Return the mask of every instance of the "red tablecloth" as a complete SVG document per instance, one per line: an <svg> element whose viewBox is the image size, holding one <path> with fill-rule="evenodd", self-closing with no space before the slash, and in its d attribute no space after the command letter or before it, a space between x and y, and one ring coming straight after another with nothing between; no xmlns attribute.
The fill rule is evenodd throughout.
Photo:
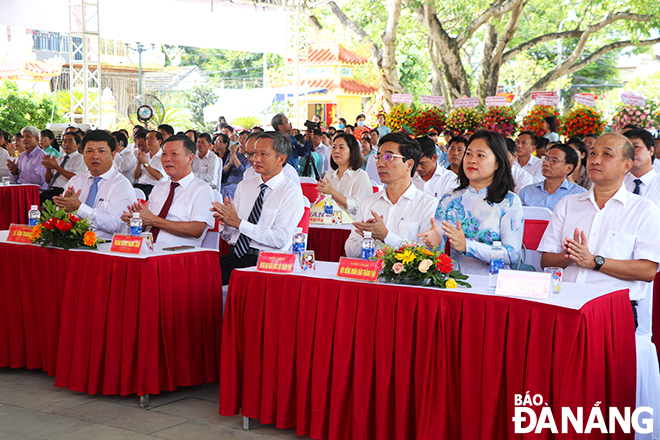
<svg viewBox="0 0 660 440"><path fill-rule="evenodd" d="M178 386L187 386L217 381L222 317L222 299L221 276L217 252L201 252L135 259L88 252L77 252L0 243L0 340L0 366L16 368L42 368L55 378L55 385L92 394L155 394L162 390L174 390Z"/></svg>
<svg viewBox="0 0 660 440"><path fill-rule="evenodd" d="M296 433L316 439L481 439L514 438L514 394L541 394L560 420L562 407L585 407L585 419L596 401L603 407L634 408L636 375L634 329L627 290L615 292L591 301L578 311L515 299L385 285L235 271L230 284L223 331L219 414L228 416L239 413L284 428L296 427ZM633 438L633 434L617 434L609 438ZM583 438L581 434L564 438Z"/></svg>
<svg viewBox="0 0 660 440"><path fill-rule="evenodd" d="M341 256L346 256L344 245L350 234L350 230L340 229L322 228L310 226L309 231L307 249L315 251L315 259L321 261L325 261L338 262Z"/></svg>
<svg viewBox="0 0 660 440"><path fill-rule="evenodd" d="M5 230L9 229L9 225L13 223L20 224L28 224L28 219L27 215L31 205L40 205L39 192L39 187L36 185L10 185L8 186L0 186L0 230Z"/></svg>

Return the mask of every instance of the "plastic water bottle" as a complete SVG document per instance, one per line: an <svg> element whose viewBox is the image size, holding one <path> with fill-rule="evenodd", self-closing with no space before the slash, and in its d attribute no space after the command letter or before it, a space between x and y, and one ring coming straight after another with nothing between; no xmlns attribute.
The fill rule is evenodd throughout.
<svg viewBox="0 0 660 440"><path fill-rule="evenodd" d="M136 212L134 212L132 217L130 221L130 234L134 236L139 236L142 232L142 221L140 217L140 213Z"/></svg>
<svg viewBox="0 0 660 440"><path fill-rule="evenodd" d="M292 249L293 253L299 255L306 250L306 234L304 234L302 227L296 228L296 232L293 237L292 242Z"/></svg>
<svg viewBox="0 0 660 440"><path fill-rule="evenodd" d="M330 196L326 196L325 200L324 201L324 224L333 224L333 207L332 200Z"/></svg>
<svg viewBox="0 0 660 440"><path fill-rule="evenodd" d="M365 231L363 238L361 242L361 259L368 260L375 255L374 254L375 241L372 237L372 233L369 231Z"/></svg>
<svg viewBox="0 0 660 440"><path fill-rule="evenodd" d="M505 253L500 241L496 241L493 243L493 247L490 252L489 284L489 290L496 290L497 281L497 277L500 269L504 269L504 261Z"/></svg>
<svg viewBox="0 0 660 440"><path fill-rule="evenodd" d="M41 215L37 205L31 205L31 207L28 213L29 225L30 226L36 226L38 223L40 219Z"/></svg>

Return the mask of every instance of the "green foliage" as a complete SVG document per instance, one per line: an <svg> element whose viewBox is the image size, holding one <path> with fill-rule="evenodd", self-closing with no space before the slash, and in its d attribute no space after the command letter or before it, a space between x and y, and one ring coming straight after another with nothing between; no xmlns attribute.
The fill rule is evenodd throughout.
<svg viewBox="0 0 660 440"><path fill-rule="evenodd" d="M195 86L190 94L187 107L190 111L195 128L201 131L208 131L208 127L204 120L204 108L214 104L218 101L218 96L212 91L212 86L204 84Z"/></svg>
<svg viewBox="0 0 660 440"><path fill-rule="evenodd" d="M205 72L211 79L214 85L218 86L222 80L233 79L229 84L226 84L229 88L242 87L243 80L246 80L246 85L253 85L260 84L263 77L263 53L255 53L206 48L182 47L183 53L181 65L191 66L193 65L197 66Z"/></svg>
<svg viewBox="0 0 660 440"><path fill-rule="evenodd" d="M232 126L238 126L246 130L250 129L256 126L261 124L262 120L259 116L247 116L245 117L241 117L233 120L231 123Z"/></svg>
<svg viewBox="0 0 660 440"><path fill-rule="evenodd" d="M12 81L7 80L0 82L0 101L2 104L0 107L0 128L13 133L20 131L24 127L30 125L42 129L50 122L65 122L62 113L56 104L54 114L53 111L53 97L48 94L40 94L30 90L19 90L18 86ZM51 120L51 113L53 113L53 117Z"/></svg>
<svg viewBox="0 0 660 440"><path fill-rule="evenodd" d="M183 109L174 107L164 107L162 113L156 109L155 110L153 118L150 122L150 125L157 126L163 124L167 124L180 129L187 129L190 125L190 119Z"/></svg>

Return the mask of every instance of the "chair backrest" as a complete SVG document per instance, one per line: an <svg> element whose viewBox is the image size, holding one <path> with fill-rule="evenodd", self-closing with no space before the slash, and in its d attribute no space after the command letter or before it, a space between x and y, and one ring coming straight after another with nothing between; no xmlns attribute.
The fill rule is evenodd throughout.
<svg viewBox="0 0 660 440"><path fill-rule="evenodd" d="M366 171L371 181L374 182L378 185L382 184L382 183L378 174L377 169L377 165L375 159L375 155L373 155L368 158L366 167Z"/></svg>
<svg viewBox="0 0 660 440"><path fill-rule="evenodd" d="M310 220L311 210L308 206L304 208L304 213L302 218L298 225L298 227L302 227L305 234L309 234L309 224Z"/></svg>
<svg viewBox="0 0 660 440"><path fill-rule="evenodd" d="M300 178L299 176L300 182L301 184L306 183L310 183L315 185L317 184L317 180L315 178L311 177L305 177L301 176Z"/></svg>
<svg viewBox="0 0 660 440"><path fill-rule="evenodd" d="M303 194L309 201L312 204L317 200L318 196L317 184L315 183L301 183L301 186Z"/></svg>
<svg viewBox="0 0 660 440"><path fill-rule="evenodd" d="M216 189L217 191L221 191L222 182L222 178L223 162L222 158L218 158L219 167L218 170L218 175L216 183Z"/></svg>
<svg viewBox="0 0 660 440"><path fill-rule="evenodd" d="M202 242L201 246L202 248L218 250L219 248L220 238L220 234L217 230L218 222L216 219L216 230L208 230Z"/></svg>
<svg viewBox="0 0 660 440"><path fill-rule="evenodd" d="M526 220L531 219L541 220L545 220L549 221L552 216L552 212L550 209L543 207L527 206L523 206L523 215Z"/></svg>
<svg viewBox="0 0 660 440"><path fill-rule="evenodd" d="M134 191L137 199L142 201L146 201L147 198L144 192L144 191L139 188L134 188Z"/></svg>
<svg viewBox="0 0 660 440"><path fill-rule="evenodd" d="M523 243L528 250L536 250L539 245L543 235L549 223L549 220L531 219L525 219L524 228Z"/></svg>
<svg viewBox="0 0 660 440"><path fill-rule="evenodd" d="M223 203L223 201L221 193L220 194L219 190L213 190L214 196L214 201L219 203Z"/></svg>

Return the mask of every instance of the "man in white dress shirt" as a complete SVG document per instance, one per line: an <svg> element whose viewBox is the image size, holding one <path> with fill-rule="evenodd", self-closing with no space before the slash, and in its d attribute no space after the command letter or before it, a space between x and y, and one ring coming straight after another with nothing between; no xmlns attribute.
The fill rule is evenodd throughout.
<svg viewBox="0 0 660 440"><path fill-rule="evenodd" d="M210 185L214 189L218 189L216 187L218 183L218 174L220 167L221 160L214 153L210 151L212 144L212 137L207 133L201 133L197 141L197 151L192 166L192 170L195 176L196 177Z"/></svg>
<svg viewBox="0 0 660 440"><path fill-rule="evenodd" d="M224 204L213 202L214 216L222 222L221 236L230 244L229 253L221 257L220 262L222 271L223 285L228 285L232 271L236 268L248 267L256 265L259 251L288 251L291 245L293 235L304 213L303 193L300 187L285 177L282 170L287 161L292 148L291 142L284 134L276 132L266 132L259 135L256 142L253 166L260 177L242 180L238 185L233 202L227 197Z"/></svg>
<svg viewBox="0 0 660 440"><path fill-rule="evenodd" d="M154 242L166 246L189 246L200 247L207 230L214 226L214 220L209 210L214 199L213 191L209 185L194 176L192 166L196 151L196 145L187 136L171 136L163 142L162 159L163 169L170 179L164 179L154 186L149 201L144 204L136 203L128 207L128 211L122 215L122 220L128 224L133 212L139 212L143 223L143 228L151 227L150 231L153 235Z"/></svg>
<svg viewBox="0 0 660 440"><path fill-rule="evenodd" d="M660 259L660 247L657 242L660 235L660 208L649 200L628 192L622 181L633 165L635 151L627 138L617 133L607 133L598 138L589 150L587 165L588 176L594 185L588 192L565 197L557 204L550 222L538 248L542 252L541 265L564 267L564 280L570 282L606 285L611 290L628 289L636 329L639 322L639 330L645 329L646 335L637 335L636 341L638 370L637 381L637 406L654 406L655 432L653 437L657 439L660 409L660 376L656 351L650 339L651 308L648 285L655 277Z"/></svg>
<svg viewBox="0 0 660 440"><path fill-rule="evenodd" d="M529 131L522 131L519 135L516 141L517 155L514 165L519 167L531 174L535 181L543 181L542 168L543 161L532 154L535 150L538 142L537 136L533 133Z"/></svg>
<svg viewBox="0 0 660 440"><path fill-rule="evenodd" d="M246 169L243 175L243 180L246 180L259 177L259 174L255 170L254 166L256 150L255 148L257 139L263 132L256 131L250 134L246 142L246 151L245 155L250 163L252 165ZM300 179L298 174L293 167L288 163L286 163L283 168L283 172L286 177L299 186L301 185Z"/></svg>
<svg viewBox="0 0 660 440"><path fill-rule="evenodd" d="M75 133L65 133L62 138L62 150L64 154L58 158L51 156L43 156L42 165L46 168L45 179L48 184L48 189L41 192L40 197L41 205L47 200L52 200L52 197L63 193L69 180L74 176L83 172L87 169L83 157L78 151L81 141L80 137Z"/></svg>
<svg viewBox="0 0 660 440"><path fill-rule="evenodd" d="M380 180L386 185L385 189L366 198L358 208L353 225L355 229L351 233L345 245L346 254L350 257L358 257L361 253L361 241L365 231L371 232L378 249L385 244L395 247L407 242L422 242L416 235L431 228L430 220L435 214L439 201L434 197L418 189L412 182L412 177L419 163L422 154L420 144L401 133L390 133L382 137L379 142L380 147L376 159Z"/></svg>
<svg viewBox="0 0 660 440"><path fill-rule="evenodd" d="M420 144L422 155L412 180L413 184L419 189L437 198L436 189L443 175L447 170L438 163L438 157L435 144L431 137L425 136L414 139Z"/></svg>
<svg viewBox="0 0 660 440"><path fill-rule="evenodd" d="M624 134L631 142L635 151L635 157L633 166L628 174L624 177L624 183L627 190L653 201L656 205L660 206L660 176L653 166L653 159L655 151L655 145L653 137L647 130L629 130Z"/></svg>
<svg viewBox="0 0 660 440"><path fill-rule="evenodd" d="M135 154L134 145L132 144L128 144L128 139L122 130L111 133L117 142L117 147L113 164L116 170L126 177L132 184L135 180L133 173L137 163L137 158Z"/></svg>
<svg viewBox="0 0 660 440"><path fill-rule="evenodd" d="M63 196L56 196L52 199L57 206L69 212L78 211L78 216L87 218L92 222L92 227L99 238L110 239L114 233L123 233L128 232L128 227L122 222L121 217L123 211L129 205L137 201L134 190L129 181L112 167L117 141L108 133L101 130L95 130L86 134L82 140L83 156L88 170L73 177L68 181L67 189Z"/></svg>
<svg viewBox="0 0 660 440"><path fill-rule="evenodd" d="M536 182L540 182L544 179L536 179L528 172L519 166L516 165L516 160L518 156L518 149L516 144L511 138L505 138L509 160L511 165L511 171L514 182L514 192L519 193L521 189ZM538 159L541 164L541 172L543 162L542 160ZM536 157L532 156L536 159Z"/></svg>
<svg viewBox="0 0 660 440"><path fill-rule="evenodd" d="M134 177L136 180L133 186L142 190L148 199L155 184L166 178L165 173L161 161L162 151L160 147L163 140L160 132L153 130L145 133L141 131L136 134L136 139L140 139L144 138L146 142L147 153L141 150L136 151L137 160L137 164L134 170Z"/></svg>

